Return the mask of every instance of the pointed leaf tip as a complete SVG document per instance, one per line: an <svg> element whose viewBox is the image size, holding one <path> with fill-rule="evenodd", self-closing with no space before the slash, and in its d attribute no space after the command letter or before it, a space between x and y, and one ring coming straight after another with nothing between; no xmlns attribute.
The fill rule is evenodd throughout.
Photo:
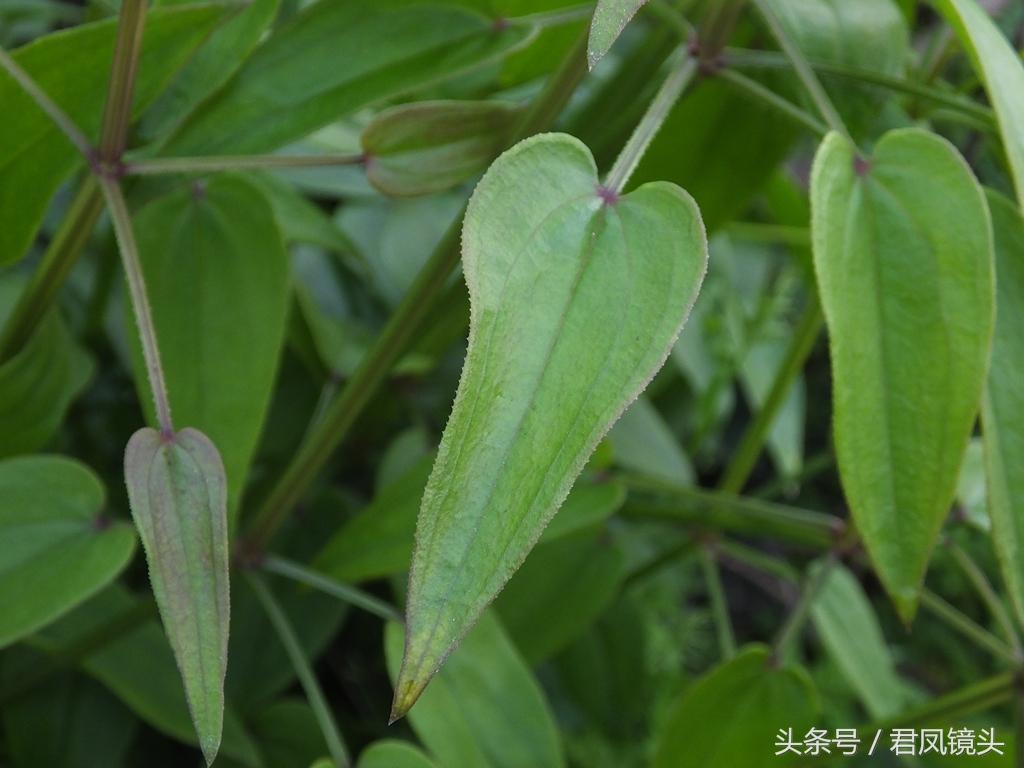
<svg viewBox="0 0 1024 768"><path fill-rule="evenodd" d="M406 652L398 682L395 713L404 713L533 547L569 491L597 443L662 366L695 300L707 263L706 238L697 205L681 188L661 182L643 185L609 206L602 201L593 157L584 145L568 135L546 134L523 141L500 157L479 183L468 206L463 233L463 265L471 303L470 343L456 398L422 502L410 579Z"/></svg>
<svg viewBox="0 0 1024 768"><path fill-rule="evenodd" d="M167 437L149 427L137 431L128 442L125 457L125 474L131 512L144 546L153 590L166 633L180 671L189 708L206 762L212 763L218 751L222 733L229 622L229 554L226 513L226 479L219 453L210 440L198 430L186 429Z"/></svg>

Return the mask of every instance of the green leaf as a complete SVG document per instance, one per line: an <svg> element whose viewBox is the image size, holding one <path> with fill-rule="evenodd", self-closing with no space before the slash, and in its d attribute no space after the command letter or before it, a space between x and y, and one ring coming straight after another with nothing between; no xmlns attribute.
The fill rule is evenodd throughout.
<svg viewBox="0 0 1024 768"><path fill-rule="evenodd" d="M593 69L609 50L638 10L645 4L646 0L597 0L590 28L587 57L589 68Z"/></svg>
<svg viewBox="0 0 1024 768"><path fill-rule="evenodd" d="M326 751L327 747L312 709L305 701L290 698L276 701L253 715L250 720L254 735L259 744L263 760L263 768L291 768L309 764ZM332 762L329 768L336 768Z"/></svg>
<svg viewBox="0 0 1024 768"><path fill-rule="evenodd" d="M565 763L554 720L542 691L497 620L491 613L483 613L477 625L451 657L419 704L410 714L412 728L441 765L468 768L561 768ZM385 647L388 670L393 681L397 678L403 647L402 626L392 623L385 628Z"/></svg>
<svg viewBox="0 0 1024 768"><path fill-rule="evenodd" d="M814 261L829 333L833 379L835 443L841 481L856 525L878 574L905 622L912 621L930 554L954 496L959 469L979 405L989 359L994 320L993 253L989 217L984 197L967 164L946 140L921 130L907 129L887 133L877 145L873 159L859 159L849 141L834 133L825 139L816 157L812 180Z"/></svg>
<svg viewBox="0 0 1024 768"><path fill-rule="evenodd" d="M143 141L152 141L165 136L203 101L215 93L242 65L277 16L280 0L252 0L235 12L206 39L169 85L159 96L142 117L138 130ZM163 7L186 4L193 0L164 0L156 5Z"/></svg>
<svg viewBox="0 0 1024 768"><path fill-rule="evenodd" d="M856 692L872 719L879 720L899 713L906 704L905 690L896 673L894 663L872 606L856 578L846 569L838 565L832 567L811 607L811 615L816 630L829 654L842 673L848 685Z"/></svg>
<svg viewBox="0 0 1024 768"><path fill-rule="evenodd" d="M194 427L206 433L221 451L228 479L228 495L232 525L269 402L285 332L289 292L288 259L271 207L257 190L239 177L218 176L198 191L185 187L148 205L135 219L139 250L160 349L172 412L177 424ZM133 333L133 359L138 390L151 424L156 423L140 346Z"/></svg>
<svg viewBox="0 0 1024 768"><path fill-rule="evenodd" d="M1005 583L1018 616L1024 619L1024 465L1024 351L1024 222L1018 209L1006 198L990 191L988 198L995 238L997 285L997 319L991 366L982 411L982 418L989 512L992 526L992 537Z"/></svg>
<svg viewBox="0 0 1024 768"><path fill-rule="evenodd" d="M176 663L167 639L157 622L145 619L138 627L121 629L101 648L87 655L81 663L84 670L116 695L144 721L163 734L192 745L198 744ZM123 625L125 616L140 613L140 601L116 583L31 639L30 643L52 655L72 655L100 632L109 635L111 626ZM235 711L229 705L224 712L224 730L221 754L230 757L251 768L262 768L256 747Z"/></svg>
<svg viewBox="0 0 1024 768"><path fill-rule="evenodd" d="M129 564L135 548L135 533L125 521L112 521L105 513L105 491L98 478L85 466L72 460L54 456L28 456L0 461L0 539L5 543L0 553L0 649L44 626L92 595L115 578Z"/></svg>
<svg viewBox="0 0 1024 768"><path fill-rule="evenodd" d="M146 551L152 587L168 638L182 676L189 707L207 763L212 763L219 748L222 732L229 623L229 549L226 513L226 482L223 465L214 445L200 432L189 427L169 437L145 427L132 435L125 453L125 474L131 511Z"/></svg>
<svg viewBox="0 0 1024 768"><path fill-rule="evenodd" d="M794 764L785 756L775 756L774 741L780 729L792 728L798 739L811 726L818 707L815 692L807 674L802 669L777 666L765 648L753 646L742 651L732 660L714 669L688 688L673 708L664 724L652 768L703 768L707 766L734 766L738 768L767 768Z"/></svg>
<svg viewBox="0 0 1024 768"><path fill-rule="evenodd" d="M539 545L529 556L493 604L509 634L528 663L534 667L566 648L593 623L616 598L626 573L626 556L602 526L552 542Z"/></svg>
<svg viewBox="0 0 1024 768"><path fill-rule="evenodd" d="M73 146L33 101L5 72L0 72L0 104L4 105L4 118L0 123L0 267L23 257L57 188L82 160ZM13 58L90 138L98 134L111 68L117 21L109 20L50 34L12 52ZM222 16L223 7L207 6L152 10L148 14L135 91L135 114L150 102Z"/></svg>
<svg viewBox="0 0 1024 768"><path fill-rule="evenodd" d="M511 104L489 101L427 101L393 107L378 114L364 130L361 141L366 158L366 174L371 183L384 194L395 196L427 195L447 190L471 179L482 172L505 146L520 111Z"/></svg>
<svg viewBox="0 0 1024 768"><path fill-rule="evenodd" d="M69 405L84 388L92 375L94 366L91 357L75 343L58 313L54 311L45 317L36 331L16 354L0 366L0 458L34 451L46 446L63 422ZM10 303L3 302L8 293L0 288L0 304L13 307L13 294ZM6 314L0 309L0 328ZM22 281L11 281L11 285L19 285Z"/></svg>
<svg viewBox="0 0 1024 768"><path fill-rule="evenodd" d="M264 152L283 146L361 108L436 82L497 59L523 43L530 33L519 25L498 31L487 17L462 8L411 3L406 0L376 0L371 4L337 0L320 0L287 22L260 46L232 80L194 113L164 149L170 155L190 155Z"/></svg>
<svg viewBox="0 0 1024 768"><path fill-rule="evenodd" d="M1024 90L1024 66L1018 53L1002 33L985 10L974 0L937 0L936 5L956 32L971 57L975 69L983 81L996 115L1017 193L1018 204L1024 208L1024 100L1018 97Z"/></svg>
<svg viewBox="0 0 1024 768"><path fill-rule="evenodd" d="M421 751L411 744L404 742L391 740L377 741L365 749L361 754L355 768L436 768L435 764Z"/></svg>
<svg viewBox="0 0 1024 768"><path fill-rule="evenodd" d="M125 768L127 752L138 731L138 722L127 708L95 681L76 675L65 675L36 689L3 707L3 722L7 739L6 744L11 765L15 768L37 768L41 766L60 766L64 768L93 768L99 764L107 768ZM8 656L5 669L25 669L28 665L40 662L37 654L30 651Z"/></svg>
<svg viewBox="0 0 1024 768"><path fill-rule="evenodd" d="M625 468L682 485L692 485L695 478L693 467L669 427L656 409L645 396L641 396L625 411L608 435L613 451L616 464Z"/></svg>
<svg viewBox="0 0 1024 768"><path fill-rule="evenodd" d="M408 645L395 703L395 713L407 711L446 657L523 560L557 510L597 443L663 364L697 294L706 266L706 241L697 205L678 186L653 182L623 197L605 201L590 152L578 140L563 134L547 134L523 141L496 161L473 192L463 229L463 266L471 301L470 341L455 403L444 433L419 516L408 603Z"/></svg>

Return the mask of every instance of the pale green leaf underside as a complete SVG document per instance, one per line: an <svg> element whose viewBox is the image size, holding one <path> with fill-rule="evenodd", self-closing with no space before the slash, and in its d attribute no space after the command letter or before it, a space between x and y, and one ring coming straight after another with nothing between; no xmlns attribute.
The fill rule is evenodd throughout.
<svg viewBox="0 0 1024 768"><path fill-rule="evenodd" d="M670 183L651 183L609 205L599 196L595 164L587 148L570 136L552 134L525 140L499 158L480 182L469 205L463 232L463 266L471 301L470 345L455 402L422 503L410 581L408 648L396 696L396 712L405 712L454 646L526 556L563 500L596 444L662 365L696 297L706 266L706 241L697 206L686 193Z"/></svg>
<svg viewBox="0 0 1024 768"><path fill-rule="evenodd" d="M592 69L609 50L638 10L643 6L646 0L598 0L591 24L588 45L588 65Z"/></svg>
<svg viewBox="0 0 1024 768"><path fill-rule="evenodd" d="M112 522L104 516L105 493L100 481L89 469L75 461L55 456L29 456L0 461L0 584L0 649L44 626L89 597L116 577L128 564L135 549L135 537L131 527L122 521Z"/></svg>
<svg viewBox="0 0 1024 768"><path fill-rule="evenodd" d="M887 133L859 175L853 145L837 134L828 135L817 154L812 181L814 262L829 332L833 380L835 443L841 480L855 522L879 576L906 622L912 620L931 550L954 497L959 468L978 409L991 346L994 307L991 229L985 200L967 165L948 141L916 128Z"/></svg>
<svg viewBox="0 0 1024 768"><path fill-rule="evenodd" d="M808 676L802 670L783 667L772 661L767 648L752 646L743 650L733 659L715 668L691 685L672 709L665 722L652 768L704 768L708 766L735 766L745 768L765 768L793 765L792 756L775 756L772 745L780 728L791 728L802 736L813 721L817 707L816 696Z"/></svg>
<svg viewBox="0 0 1024 768"><path fill-rule="evenodd" d="M1019 205L1024 206L1024 97L1024 67L1018 54L987 13L975 0L937 0L937 6L957 33L970 54L976 70L982 79L995 112L1014 181Z"/></svg>
<svg viewBox="0 0 1024 768"><path fill-rule="evenodd" d="M1019 211L1010 200L993 192L987 195L994 229L997 282L997 320L991 365L982 412L985 463L988 493L988 507L991 519L993 539L1005 583L1018 617L1024 620L1024 244L1024 222Z"/></svg>
<svg viewBox="0 0 1024 768"><path fill-rule="evenodd" d="M214 445L200 432L187 428L168 438L148 427L135 432L126 449L125 473L131 512L142 539L149 567L150 578L165 630L179 668L201 748L209 764L218 752L222 732L229 623L229 593L228 578L229 550L226 513L226 483L222 462Z"/></svg>

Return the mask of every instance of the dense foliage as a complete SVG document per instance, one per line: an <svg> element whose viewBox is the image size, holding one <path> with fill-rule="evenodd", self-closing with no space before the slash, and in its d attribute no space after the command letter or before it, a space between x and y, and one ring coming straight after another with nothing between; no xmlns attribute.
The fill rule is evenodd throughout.
<svg viewBox="0 0 1024 768"><path fill-rule="evenodd" d="M1024 201L1024 4L1018 0L273 0L195 3L172 0L0 1L0 767L128 768L212 764L226 768L747 768L814 765L1020 765L1024 613Z"/></svg>

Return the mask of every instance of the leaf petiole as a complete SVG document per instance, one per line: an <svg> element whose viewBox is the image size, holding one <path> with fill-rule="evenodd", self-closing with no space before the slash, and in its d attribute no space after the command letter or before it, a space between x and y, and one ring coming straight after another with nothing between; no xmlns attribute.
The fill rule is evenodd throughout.
<svg viewBox="0 0 1024 768"><path fill-rule="evenodd" d="M614 194L620 194L673 107L698 71L697 61L689 55L684 53L682 62L674 66L651 102L646 112L625 146L614 163L604 183L604 187Z"/></svg>
<svg viewBox="0 0 1024 768"><path fill-rule="evenodd" d="M133 310L138 328L149 381L154 400L156 416L161 432L166 436L173 434L170 405L156 337L156 333L131 220L119 183L109 178L101 177L100 184L109 209L129 288Z"/></svg>

